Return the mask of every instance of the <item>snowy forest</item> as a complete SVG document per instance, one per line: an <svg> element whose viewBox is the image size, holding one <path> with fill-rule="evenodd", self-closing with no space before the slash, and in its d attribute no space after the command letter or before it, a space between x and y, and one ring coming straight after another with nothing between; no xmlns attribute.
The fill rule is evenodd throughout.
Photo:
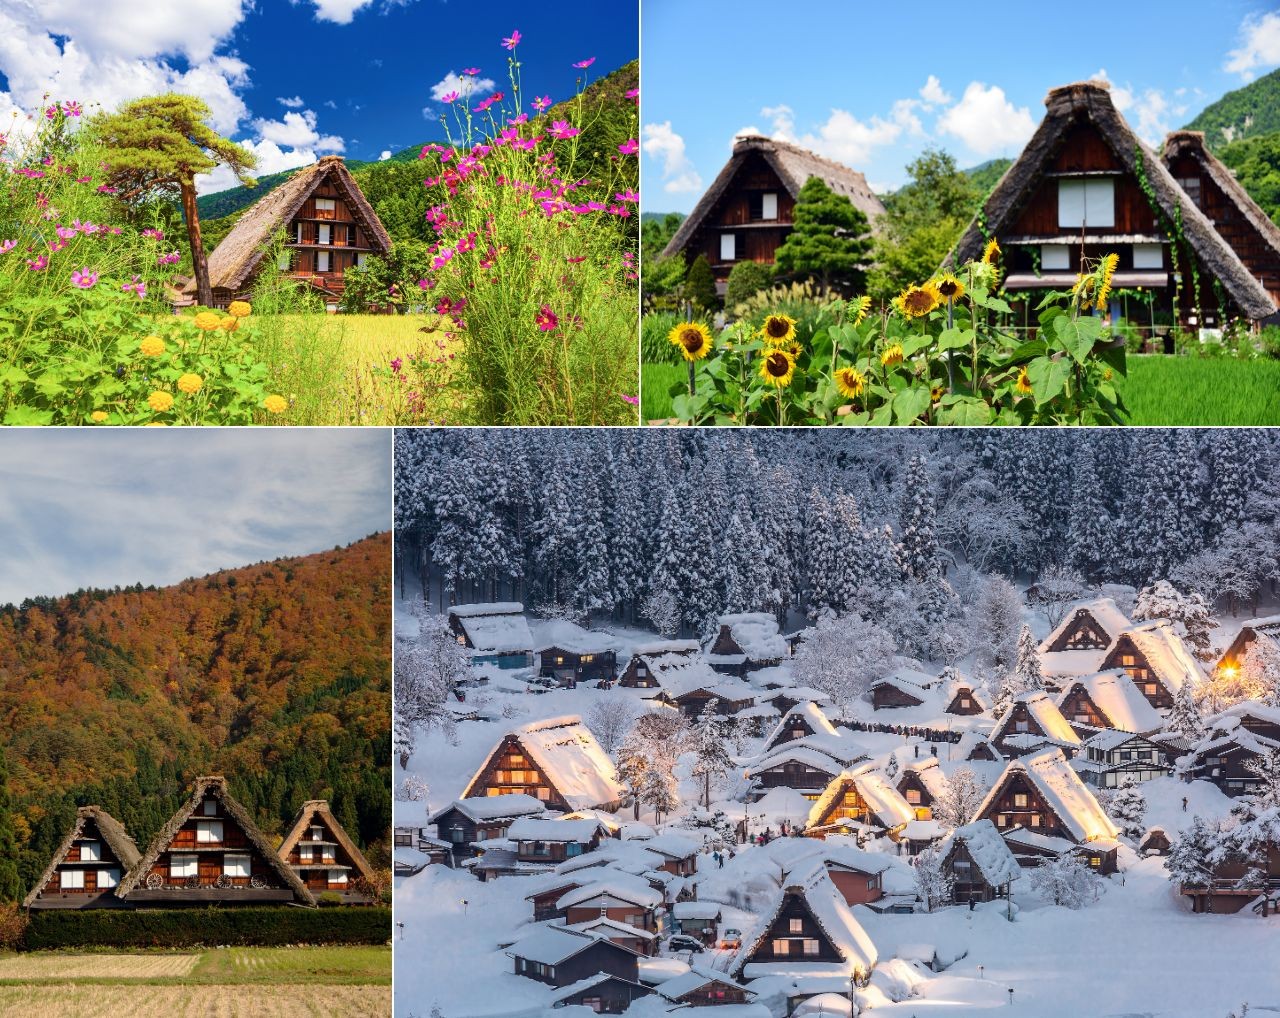
<svg viewBox="0 0 1280 1018"><path fill-rule="evenodd" d="M774 611L781 621L854 611L906 639L931 640L935 645L903 649L942 660L962 651L942 646L967 628L949 625L985 575L1059 588L1068 602L1086 585L1122 584L1139 589L1160 580L1233 614L1253 611L1280 578L1280 442L1264 430L1046 431L961 431L935 435L881 432L541 431L401 431L396 438L396 528L402 584L406 566L421 577L436 606L510 597L547 616L644 621L664 634L705 636L723 612Z"/></svg>

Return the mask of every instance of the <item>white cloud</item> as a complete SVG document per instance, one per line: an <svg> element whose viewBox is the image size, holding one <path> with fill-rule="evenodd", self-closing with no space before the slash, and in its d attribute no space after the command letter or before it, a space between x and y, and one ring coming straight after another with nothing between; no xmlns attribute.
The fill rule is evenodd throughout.
<svg viewBox="0 0 1280 1018"><path fill-rule="evenodd" d="M1110 83L1113 103L1143 140L1153 145L1159 144L1171 128L1170 115L1180 117L1188 111L1185 103L1171 103L1161 90L1150 88L1140 91L1134 90L1129 84L1121 85L1114 82L1103 67L1092 78ZM1186 91L1181 89L1176 95Z"/></svg>
<svg viewBox="0 0 1280 1018"><path fill-rule="evenodd" d="M926 83L919 91L920 98L929 106L950 104L954 98L942 88L940 81L935 75L929 74Z"/></svg>
<svg viewBox="0 0 1280 1018"><path fill-rule="evenodd" d="M305 105L304 100L298 95L293 97L277 97L277 101L286 107L292 109L300 108Z"/></svg>
<svg viewBox="0 0 1280 1018"><path fill-rule="evenodd" d="M327 21L343 25L352 23L355 13L373 4L373 0L309 0L316 9L315 14L316 21ZM292 1L297 4L297 0Z"/></svg>
<svg viewBox="0 0 1280 1018"><path fill-rule="evenodd" d="M1267 68L1280 64L1280 12L1271 11L1261 15L1249 15L1243 21L1238 32L1240 43L1239 47L1228 52L1223 69L1229 73L1236 73L1246 80L1251 80L1258 69Z"/></svg>
<svg viewBox="0 0 1280 1018"><path fill-rule="evenodd" d="M390 159L392 155L391 150L382 150L379 156L379 161L386 161Z"/></svg>
<svg viewBox="0 0 1280 1018"><path fill-rule="evenodd" d="M875 148L894 142L905 129L917 134L923 130L911 107L915 100L902 100L895 104L890 121L875 116L865 123L846 110L832 109L827 120L813 130L801 132L796 129L794 111L785 104L763 108L760 113L771 121L771 137L796 144L832 159L854 166L865 163ZM760 132L753 127L739 131L738 136Z"/></svg>
<svg viewBox="0 0 1280 1018"><path fill-rule="evenodd" d="M323 105L328 108L336 110L338 107L337 103L334 100L330 99L325 101Z"/></svg>
<svg viewBox="0 0 1280 1018"><path fill-rule="evenodd" d="M960 139L970 150L979 155L988 156L1020 146L1026 142L1034 132L1036 124L1027 107L1014 107L999 86L989 86L976 81L969 84L959 102L942 113L936 128L939 133L952 135Z"/></svg>
<svg viewBox="0 0 1280 1018"><path fill-rule="evenodd" d="M315 149L284 149L274 141L257 141L240 141L239 144L248 149L257 157L257 166L252 172L254 176L260 177L317 162L318 155ZM220 166L211 173L197 176L196 185L198 194L210 194L238 186L240 182L229 168Z"/></svg>
<svg viewBox="0 0 1280 1018"><path fill-rule="evenodd" d="M451 71L430 88L432 98L438 102L446 95L456 92L465 99L485 95L494 91L496 83L493 79L461 74ZM429 119L438 116L440 111L427 106L423 112Z"/></svg>
<svg viewBox="0 0 1280 1018"><path fill-rule="evenodd" d="M318 151L341 152L346 149L342 137L321 135L317 129L317 117L314 111L307 109L299 112L286 112L281 120L277 121L260 118L254 120L253 125L261 140L270 141L283 147L300 148L312 148Z"/></svg>
<svg viewBox="0 0 1280 1018"><path fill-rule="evenodd" d="M702 189L702 179L686 153L684 139L673 130L670 120L659 124L646 124L642 129L642 148L648 157L662 164L663 190L669 193L681 193L696 192Z"/></svg>

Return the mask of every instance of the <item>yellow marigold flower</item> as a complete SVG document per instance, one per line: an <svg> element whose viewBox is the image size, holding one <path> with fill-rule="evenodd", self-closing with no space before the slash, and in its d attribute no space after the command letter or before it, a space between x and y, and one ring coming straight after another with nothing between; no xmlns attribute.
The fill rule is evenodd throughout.
<svg viewBox="0 0 1280 1018"><path fill-rule="evenodd" d="M934 283L930 281L919 286L911 285L899 296L897 305L904 317L909 318L923 317L937 308L942 302L942 297Z"/></svg>
<svg viewBox="0 0 1280 1018"><path fill-rule="evenodd" d="M228 314L236 318L241 318L248 317L251 313L251 306L248 302L242 301L232 301L227 309Z"/></svg>
<svg viewBox="0 0 1280 1018"><path fill-rule="evenodd" d="M107 412L100 410L98 410L91 413L91 420L97 423L105 422L109 416Z"/></svg>
<svg viewBox="0 0 1280 1018"><path fill-rule="evenodd" d="M1020 368L1015 385L1015 389L1019 392L1024 394L1028 394L1032 393L1033 389L1028 376L1027 368L1024 366Z"/></svg>
<svg viewBox="0 0 1280 1018"><path fill-rule="evenodd" d="M225 331L231 333L237 330L240 323L240 319L233 317L229 317L221 321L219 327Z"/></svg>
<svg viewBox="0 0 1280 1018"><path fill-rule="evenodd" d="M986 264L993 264L996 257L1000 255L1001 251L996 239L992 238L985 246L981 261Z"/></svg>
<svg viewBox="0 0 1280 1018"><path fill-rule="evenodd" d="M209 311L202 311L195 316L194 321L195 325L200 329L206 331L211 331L220 328L223 320L213 312Z"/></svg>
<svg viewBox="0 0 1280 1018"><path fill-rule="evenodd" d="M710 353L712 346L712 338L706 326L701 323L690 322L688 323L679 323L668 332L668 340L679 349L687 361L694 361L705 358Z"/></svg>
<svg viewBox="0 0 1280 1018"><path fill-rule="evenodd" d="M844 396L851 399L855 399L863 393L865 386L865 376L854 367L846 367L837 370L835 374L835 380L838 391Z"/></svg>
<svg viewBox="0 0 1280 1018"><path fill-rule="evenodd" d="M288 403L282 396L273 394L266 397L263 403L264 408L269 412L275 414L279 414L285 412L288 407Z"/></svg>
<svg viewBox="0 0 1280 1018"><path fill-rule="evenodd" d="M880 358L881 362L884 367L892 367L901 364L904 359L904 352L902 346L898 343L892 343L883 351Z"/></svg>
<svg viewBox="0 0 1280 1018"><path fill-rule="evenodd" d="M177 388L182 392L189 394L195 394L199 392L202 387L203 383L201 376L193 373L185 373L177 380Z"/></svg>
<svg viewBox="0 0 1280 1018"><path fill-rule="evenodd" d="M793 377L795 368L795 359L787 350L779 349L770 349L762 352L760 376L770 383L779 388L789 385Z"/></svg>
<svg viewBox="0 0 1280 1018"><path fill-rule="evenodd" d="M956 301L965 294L965 285L950 273L935 281L936 287L943 300Z"/></svg>
<svg viewBox="0 0 1280 1018"><path fill-rule="evenodd" d="M154 391L148 398L148 404L155 412L165 412L170 410L173 406L174 401L172 395L163 391Z"/></svg>
<svg viewBox="0 0 1280 1018"><path fill-rule="evenodd" d="M143 338L139 345L139 351L146 356L158 356L164 352L165 348L165 344L163 340L156 336L152 335Z"/></svg>
<svg viewBox="0 0 1280 1018"><path fill-rule="evenodd" d="M852 324L856 326L864 320L869 312L871 305L871 298L865 295L854 299L849 302L849 309L852 316Z"/></svg>
<svg viewBox="0 0 1280 1018"><path fill-rule="evenodd" d="M789 343L795 337L795 320L785 314L772 314L767 316L760 330L760 334L764 342L771 347L781 348Z"/></svg>
<svg viewBox="0 0 1280 1018"><path fill-rule="evenodd" d="M1117 253L1110 253L1103 258L1098 271L1100 278L1094 300L1095 306L1101 310L1105 308L1112 286L1112 278L1119 261Z"/></svg>

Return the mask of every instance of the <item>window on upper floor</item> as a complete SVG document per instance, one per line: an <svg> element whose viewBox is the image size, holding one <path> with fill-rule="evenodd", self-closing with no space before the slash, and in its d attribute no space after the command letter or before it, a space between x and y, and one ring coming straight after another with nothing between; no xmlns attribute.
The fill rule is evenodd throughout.
<svg viewBox="0 0 1280 1018"><path fill-rule="evenodd" d="M1094 178L1064 178L1059 180L1058 207L1058 225L1062 228L1099 228L1115 226L1115 180L1110 177Z"/></svg>

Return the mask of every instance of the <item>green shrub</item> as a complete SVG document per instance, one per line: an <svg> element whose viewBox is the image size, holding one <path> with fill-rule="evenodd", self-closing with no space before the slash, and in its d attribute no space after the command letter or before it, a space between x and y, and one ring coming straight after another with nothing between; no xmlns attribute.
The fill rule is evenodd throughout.
<svg viewBox="0 0 1280 1018"><path fill-rule="evenodd" d="M340 906L342 903L342 897L338 892L327 890L316 895L318 905L322 907L329 907Z"/></svg>
<svg viewBox="0 0 1280 1018"><path fill-rule="evenodd" d="M735 265L729 274L725 299L725 307L731 308L770 286L773 275L772 271L768 266L752 261L743 261Z"/></svg>
<svg viewBox="0 0 1280 1018"><path fill-rule="evenodd" d="M105 946L113 948L227 946L275 946L291 944L383 944L391 938L391 910L384 907L363 907L312 909L288 906L230 908L49 910L32 912L22 945L28 950Z"/></svg>
<svg viewBox="0 0 1280 1018"><path fill-rule="evenodd" d="M677 348L668 341L668 332L683 318L677 312L654 312L643 316L641 326L641 363L666 363L675 364L681 362L681 355Z"/></svg>
<svg viewBox="0 0 1280 1018"><path fill-rule="evenodd" d="M719 309L720 301L716 291L714 276L709 263L705 255L699 255L690 266L686 279L685 294L686 299L692 302L695 308L710 313Z"/></svg>
<svg viewBox="0 0 1280 1018"><path fill-rule="evenodd" d="M1266 326L1261 331L1258 337L1259 346L1264 355L1273 359L1280 359L1280 327L1274 326Z"/></svg>

